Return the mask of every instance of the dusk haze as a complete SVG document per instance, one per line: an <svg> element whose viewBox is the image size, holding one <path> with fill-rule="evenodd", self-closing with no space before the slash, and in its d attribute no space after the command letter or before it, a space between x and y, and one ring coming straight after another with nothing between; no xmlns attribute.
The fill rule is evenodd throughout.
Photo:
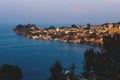
<svg viewBox="0 0 120 80"><path fill-rule="evenodd" d="M0 80L120 80L120 0L0 0Z"/></svg>
<svg viewBox="0 0 120 80"><path fill-rule="evenodd" d="M119 11L120 5L120 0L1 0L0 3L0 16L1 20L0 23L4 24L7 23L11 24L14 23L27 23L44 24L74 24L85 24L89 22L89 23L96 24L100 24L110 22L118 22L120 18L120 9Z"/></svg>

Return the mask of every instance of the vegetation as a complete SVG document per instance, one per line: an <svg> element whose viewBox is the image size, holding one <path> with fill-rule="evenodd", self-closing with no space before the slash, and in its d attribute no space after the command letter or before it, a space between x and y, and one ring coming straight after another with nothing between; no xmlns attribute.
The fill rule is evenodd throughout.
<svg viewBox="0 0 120 80"><path fill-rule="evenodd" d="M77 25L73 24L72 23L71 28L77 28Z"/></svg>
<svg viewBox="0 0 120 80"><path fill-rule="evenodd" d="M87 23L87 28L85 29L90 30L91 24L89 23Z"/></svg>
<svg viewBox="0 0 120 80"><path fill-rule="evenodd" d="M64 80L64 74L62 72L64 68L63 67L59 61L56 61L53 65L50 70L51 74L51 78L50 76L49 80Z"/></svg>
<svg viewBox="0 0 120 80"><path fill-rule="evenodd" d="M88 78L92 77L92 76L96 75L96 79L99 80L120 80L120 48L119 50L120 44L120 36L119 34L115 34L112 36L107 36L103 38L103 46L100 52L96 52L92 49L87 50L84 55L84 75Z"/></svg>
<svg viewBox="0 0 120 80"><path fill-rule="evenodd" d="M84 70L83 77L87 78L91 80L120 80L120 48L119 50L120 44L120 35L116 33L115 34L111 36L107 36L103 38L103 46L102 46L100 51L94 51L93 49L89 49L85 51L84 56ZM53 65L50 70L51 74L51 78L50 76L49 80L79 80L79 78L75 73L74 68L75 70L75 64L71 64L73 65L70 67L69 73L65 74L65 70L66 70L61 64L59 61L56 61Z"/></svg>
<svg viewBox="0 0 120 80"><path fill-rule="evenodd" d="M92 80L94 80L96 77L96 80L120 80L120 34L115 33L113 32L115 31L111 32L115 34L108 34L108 31L104 31L100 33L102 36L103 40L103 44L100 51L98 52L97 50L97 52L92 49L89 49L85 51L84 56L84 71L83 75L87 78L92 78ZM70 72L66 74L65 72L66 70L61 64L59 61L56 61L52 66L50 69L51 76L50 76L49 80L78 80L78 78L75 74L74 69L75 69L75 65L73 63L69 71ZM48 32L50 31L46 32L43 31L41 34L46 36L50 35L52 39L61 38L63 38L67 36L67 42L68 42L74 38L72 37L78 33L72 32L65 33L65 31L60 33L56 32L55 34L54 31ZM85 36L79 36L81 40L80 42L82 43L86 43L85 42L86 37L88 42L92 38L96 39L99 38L95 31L91 34L90 33L91 27L92 27L91 24L88 23L86 29L82 29L87 31L85 33L86 35L90 34L90 35L90 36L83 37ZM35 26L36 25L30 25L29 23L26 27L26 25L19 25L13 30L18 30L22 33L30 33L28 32L34 29L32 28L37 29ZM45 29L47 30L51 29L55 30L56 28L55 26L51 26L48 28ZM72 26L71 24L71 28L77 28L77 26L73 24ZM116 28L118 29L119 26L118 26L120 22L119 21ZM35 34L35 33L31 35L40 35L38 34L40 33ZM61 29L64 28L66 27L61 27ZM104 26L106 25L109 26L106 23ZM113 24L114 26L112 27L115 27L115 24ZM95 27L93 30L96 29ZM105 27L104 29L106 29ZM65 28L64 30L66 30ZM106 35L107 34L109 35Z"/></svg>
<svg viewBox="0 0 120 80"><path fill-rule="evenodd" d="M33 30L37 29L35 24L22 25L20 24L16 26L13 30L15 32L19 34L27 34L25 35L30 34L30 31Z"/></svg>
<svg viewBox="0 0 120 80"><path fill-rule="evenodd" d="M75 71L75 64L71 64L73 65L69 68L71 69L67 71L61 64L59 61L56 61L52 66L50 69L51 76L50 77L48 80L78 80L78 78L75 74L74 69Z"/></svg>
<svg viewBox="0 0 120 80"><path fill-rule="evenodd" d="M85 59L84 64L84 72L86 77L88 78L90 73L92 73L94 69L93 70L95 60L94 62L94 60L95 54L93 50L94 49L88 49L90 50L86 50L86 52L84 54L84 61Z"/></svg>
<svg viewBox="0 0 120 80"><path fill-rule="evenodd" d="M2 65L2 67L0 69L0 80L20 80L22 77L23 76L22 73L21 69L17 66L10 65L4 64L6 65Z"/></svg>

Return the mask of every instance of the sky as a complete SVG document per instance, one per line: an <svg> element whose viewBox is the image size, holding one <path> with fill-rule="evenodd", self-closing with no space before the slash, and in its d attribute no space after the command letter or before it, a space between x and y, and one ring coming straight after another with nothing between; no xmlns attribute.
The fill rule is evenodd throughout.
<svg viewBox="0 0 120 80"><path fill-rule="evenodd" d="M0 24L15 24L13 23L21 24L19 23L24 24L30 23L39 24L85 24L89 23L94 24L100 24L110 22L120 22L120 0L0 0Z"/></svg>

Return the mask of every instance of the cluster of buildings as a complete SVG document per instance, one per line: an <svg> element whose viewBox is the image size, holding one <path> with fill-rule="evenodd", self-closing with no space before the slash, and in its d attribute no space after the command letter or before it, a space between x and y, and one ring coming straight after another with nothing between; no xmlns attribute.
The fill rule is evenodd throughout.
<svg viewBox="0 0 120 80"><path fill-rule="evenodd" d="M31 26L28 28L23 27L25 28L22 31L22 32L18 29L15 28L14 30L17 34L19 31L19 34L23 34L27 37L33 39L37 39L52 40L64 42L75 43L82 43L87 44L98 45L102 44L102 40L104 36L113 35L115 33L120 33L120 22L118 23L106 23L102 25L99 25L95 26L97 25L91 26L92 25L88 26L77 26L75 25L71 27L61 27L57 28L52 26L53 27L45 28L38 28L35 26Z"/></svg>

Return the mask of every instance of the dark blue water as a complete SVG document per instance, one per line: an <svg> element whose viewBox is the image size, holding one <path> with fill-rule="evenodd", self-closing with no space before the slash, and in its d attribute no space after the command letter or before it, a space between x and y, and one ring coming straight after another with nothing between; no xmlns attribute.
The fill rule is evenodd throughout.
<svg viewBox="0 0 120 80"><path fill-rule="evenodd" d="M41 40L32 40L24 37L20 35L18 35L13 32L12 33L12 28L13 28L17 25L8 25L4 24L6 25L0 25L0 65L4 64L8 64L17 65L22 69L23 73L23 79L21 80L46 80L49 76L50 75L49 70L52 64L57 60L61 61L65 68L69 68L73 62L77 66L76 70L76 74L78 74L83 71L83 64L82 66L83 58L83 54L86 49L90 48L90 46L77 44L72 44L57 42L53 41Z"/></svg>

